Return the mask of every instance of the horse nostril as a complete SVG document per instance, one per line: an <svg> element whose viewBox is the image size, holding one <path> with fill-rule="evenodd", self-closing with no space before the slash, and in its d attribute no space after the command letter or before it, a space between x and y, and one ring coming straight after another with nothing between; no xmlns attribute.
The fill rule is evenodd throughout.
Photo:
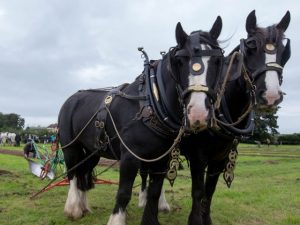
<svg viewBox="0 0 300 225"><path fill-rule="evenodd" d="M281 96L286 95L286 93L282 91L279 91L279 93Z"/></svg>
<svg viewBox="0 0 300 225"><path fill-rule="evenodd" d="M187 108L187 114L190 114L191 112L191 110L192 106L190 104Z"/></svg>

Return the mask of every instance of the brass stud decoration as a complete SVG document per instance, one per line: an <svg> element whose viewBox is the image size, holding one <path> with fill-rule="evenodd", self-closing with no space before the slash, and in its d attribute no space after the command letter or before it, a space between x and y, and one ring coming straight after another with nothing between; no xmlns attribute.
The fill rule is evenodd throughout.
<svg viewBox="0 0 300 225"><path fill-rule="evenodd" d="M100 121L96 120L95 123L95 127L100 128L102 128L103 129L105 125L103 121Z"/></svg>
<svg viewBox="0 0 300 225"><path fill-rule="evenodd" d="M274 51L275 50L275 46L272 44L266 44L266 49L270 51Z"/></svg>
<svg viewBox="0 0 300 225"><path fill-rule="evenodd" d="M106 105L111 103L112 101L112 96L110 95L106 97L104 101Z"/></svg>
<svg viewBox="0 0 300 225"><path fill-rule="evenodd" d="M171 186L173 186L175 180L177 176L177 170L179 169L180 161L179 163L180 149L177 147L175 147L171 152L171 158L169 162L169 168L167 172L166 177L169 181Z"/></svg>
<svg viewBox="0 0 300 225"><path fill-rule="evenodd" d="M202 67L200 63L194 63L192 66L193 71L197 72L201 70L201 66Z"/></svg>
<svg viewBox="0 0 300 225"><path fill-rule="evenodd" d="M154 82L152 86L153 90L153 93L157 102L159 101L159 96L158 89L155 83Z"/></svg>

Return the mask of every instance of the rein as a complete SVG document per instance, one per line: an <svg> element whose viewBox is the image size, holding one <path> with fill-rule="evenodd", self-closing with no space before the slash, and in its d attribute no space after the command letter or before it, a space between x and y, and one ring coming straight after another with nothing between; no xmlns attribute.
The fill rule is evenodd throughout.
<svg viewBox="0 0 300 225"><path fill-rule="evenodd" d="M137 159L141 161L149 163L158 161L168 155L179 143L180 142L185 130L183 126L181 126L177 136L174 140L173 144L172 145L165 153L160 156L156 158L150 159L146 159L142 158L133 152L127 145L122 138L117 128L112 115L108 107L106 105L105 109L106 109L111 120L115 131L120 141L127 151Z"/></svg>
<svg viewBox="0 0 300 225"><path fill-rule="evenodd" d="M104 108L107 112L110 118L115 131L120 141L130 154L131 154L136 158L141 161L149 163L150 162L155 162L163 158L169 154L170 154L173 149L178 145L185 131L184 126L181 126L177 135L172 145L165 153L160 156L156 158L150 159L145 159L139 156L132 151L127 145L122 138L116 126L115 121L108 106L107 106L112 100L112 96L108 96L111 97L110 102L105 103L105 108ZM87 127L97 115L101 109L98 109L90 118L74 139L67 144L63 146L61 146L61 150L68 147L75 143L76 139L77 140ZM114 94L118 96L131 100L146 100L148 96L135 96L126 94L121 91L119 91ZM105 88L103 89L98 89L84 90L87 91L95 91L100 92L112 90L113 88L109 89ZM87 157L84 161L88 160L89 158L98 152L99 151L94 151L92 154ZM68 172L74 169L76 168L71 168ZM76 165L76 167L78 166L80 165Z"/></svg>
<svg viewBox="0 0 300 225"><path fill-rule="evenodd" d="M66 148L72 145L80 136L87 127L97 115L101 109L98 109L90 118L86 123L85 125L76 136L76 137L72 139L69 143L63 146L61 146L61 150L62 149ZM146 100L147 98L147 96L136 96L125 94L124 92L120 91L118 91L115 95L131 100ZM80 90L81 92L84 91L101 92L107 92L113 89L115 87L112 87L108 88L98 89Z"/></svg>
<svg viewBox="0 0 300 225"><path fill-rule="evenodd" d="M245 80L248 86L250 86L251 91L250 94L250 102L248 106L244 112L238 118L235 122L227 122L223 114L219 114L220 119L217 118L215 113L213 113L212 118L212 124L216 125L218 124L231 128L232 131L239 134L246 134L252 131L253 123L253 115L252 111L254 106L256 103L254 92L256 87L252 84L251 79L245 67L244 63L242 63L241 69L241 73L243 73L244 80ZM233 52L233 53L228 66L220 91L217 95L217 97L214 107L215 105L215 110L220 110L221 106L222 99L224 95L226 89L226 85L231 75L230 71L231 72L234 60L237 59L242 58L242 62L243 62L243 55L239 52L237 51ZM244 129L239 129L235 127L233 126L235 126L242 122L248 115L250 115L247 123L247 127ZM224 102L223 106L227 108L227 106Z"/></svg>
<svg viewBox="0 0 300 225"><path fill-rule="evenodd" d="M237 58L241 56L241 55L238 51L234 52L230 60L229 65L226 72L222 85L220 91L217 95L217 98L215 104L215 109L219 109L220 107L220 105L222 98L224 95L226 88L227 81L228 81L231 74L230 73L233 63L235 58L237 57Z"/></svg>

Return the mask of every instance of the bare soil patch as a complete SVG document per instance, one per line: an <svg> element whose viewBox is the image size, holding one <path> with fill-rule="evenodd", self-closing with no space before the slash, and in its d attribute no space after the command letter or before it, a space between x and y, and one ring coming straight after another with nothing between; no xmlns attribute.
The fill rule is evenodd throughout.
<svg viewBox="0 0 300 225"><path fill-rule="evenodd" d="M0 149L0 154L7 154L11 155L24 157L23 152L23 151L14 150L10 150ZM116 160L107 159L105 158L101 158L99 164L101 166L111 166ZM119 166L119 162L114 165L113 164L113 168L118 168Z"/></svg>

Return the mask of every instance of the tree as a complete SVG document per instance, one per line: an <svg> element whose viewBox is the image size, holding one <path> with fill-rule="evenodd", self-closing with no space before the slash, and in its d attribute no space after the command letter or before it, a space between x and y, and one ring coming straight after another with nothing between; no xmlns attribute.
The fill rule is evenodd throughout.
<svg viewBox="0 0 300 225"><path fill-rule="evenodd" d="M265 141L268 139L273 141L275 138L279 133L278 130L277 132L278 126L277 122L278 116L277 115L278 107L274 112L268 113L257 112L255 118L255 126L254 133L252 139L254 140L261 141Z"/></svg>
<svg viewBox="0 0 300 225"><path fill-rule="evenodd" d="M0 130L5 131L14 131L19 130L24 128L25 123L25 119L21 117L21 116L14 113L6 114L0 113Z"/></svg>

